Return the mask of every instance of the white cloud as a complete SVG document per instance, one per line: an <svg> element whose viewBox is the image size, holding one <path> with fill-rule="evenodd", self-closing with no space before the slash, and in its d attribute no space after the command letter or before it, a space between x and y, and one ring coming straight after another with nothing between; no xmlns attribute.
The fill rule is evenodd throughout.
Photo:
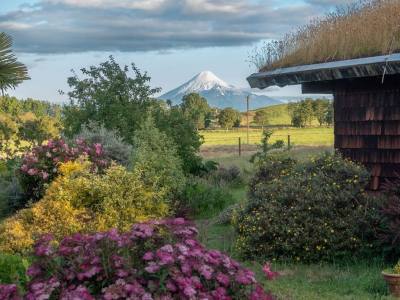
<svg viewBox="0 0 400 300"><path fill-rule="evenodd" d="M250 45L264 39L280 38L285 32L292 30L295 26L306 23L310 17L318 15L322 9L308 4L291 6L275 6L277 0L265 0L261 1L247 0L58 0L42 0L36 4L30 6L31 9L23 9L0 15L0 29L10 33L14 38L16 49L21 52L36 53L64 53L94 51L163 51L173 49ZM325 0L308 0L321 2Z"/></svg>

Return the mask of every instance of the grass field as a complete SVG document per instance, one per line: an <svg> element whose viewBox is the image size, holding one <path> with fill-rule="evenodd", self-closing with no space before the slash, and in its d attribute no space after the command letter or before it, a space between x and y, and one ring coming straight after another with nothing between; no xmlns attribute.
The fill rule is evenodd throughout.
<svg viewBox="0 0 400 300"><path fill-rule="evenodd" d="M334 141L333 128L331 127L322 127L298 128L286 127L288 128L273 129L273 134L271 139L271 143L277 140L284 140L287 144L288 135L290 135L291 143L294 146L332 146ZM237 145L240 136L242 144L247 144L247 134L246 129L240 128L227 131L225 130L205 130L200 132L204 139L204 147L210 146L227 145ZM249 144L258 144L261 142L262 134L262 129L250 129L249 136Z"/></svg>
<svg viewBox="0 0 400 300"><path fill-rule="evenodd" d="M278 104L249 111L249 124L254 125L260 126L261 124L254 123L254 117L257 111L265 111L267 114L268 122L268 126L291 126L291 118L288 112L288 104ZM247 112L242 112L242 116L241 125L246 127L247 123ZM312 123L313 126L317 126L318 124L317 120L313 120Z"/></svg>

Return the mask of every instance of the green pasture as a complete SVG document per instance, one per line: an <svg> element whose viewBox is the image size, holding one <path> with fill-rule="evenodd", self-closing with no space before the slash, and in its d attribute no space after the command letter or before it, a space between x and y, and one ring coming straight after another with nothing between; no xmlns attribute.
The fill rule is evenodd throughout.
<svg viewBox="0 0 400 300"><path fill-rule="evenodd" d="M296 128L288 127L286 128L272 129L273 133L271 140L271 142L278 140L284 140L286 145L288 139L288 135L290 135L291 144L295 146L332 146L334 141L333 127L322 127ZM247 131L243 128L238 129L233 129L228 131L224 130L204 130L200 132L204 139L204 146L233 145L237 145L240 136L242 144L247 144ZM249 144L259 144L261 141L263 131L260 129L250 129L249 134Z"/></svg>

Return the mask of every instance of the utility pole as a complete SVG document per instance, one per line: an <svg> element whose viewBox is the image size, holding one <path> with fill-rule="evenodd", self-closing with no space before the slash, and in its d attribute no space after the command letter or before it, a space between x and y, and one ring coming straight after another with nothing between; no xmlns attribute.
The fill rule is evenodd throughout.
<svg viewBox="0 0 400 300"><path fill-rule="evenodd" d="M250 95L248 95L246 99L247 105L247 115L246 113L247 117L247 143L249 146L249 105Z"/></svg>

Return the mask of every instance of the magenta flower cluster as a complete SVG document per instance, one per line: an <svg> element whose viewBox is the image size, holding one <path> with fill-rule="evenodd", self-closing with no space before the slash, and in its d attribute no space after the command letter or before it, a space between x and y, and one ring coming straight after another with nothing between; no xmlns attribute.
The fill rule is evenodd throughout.
<svg viewBox="0 0 400 300"><path fill-rule="evenodd" d="M19 170L22 186L28 197L36 200L42 197L44 192L44 184L51 182L57 175L57 164L74 160L81 156L87 156L88 158L93 164L94 171L102 170L109 165L109 160L105 157L103 149L101 144L94 144L90 145L81 139L77 139L72 146L68 145L63 139L56 139L54 140L49 140L46 144L35 147L23 157L22 163Z"/></svg>
<svg viewBox="0 0 400 300"><path fill-rule="evenodd" d="M242 267L235 261L221 252L204 248L196 239L197 229L182 218L135 224L130 232L121 234L114 230L104 233L85 235L78 234L64 238L58 246L54 246L51 236L44 236L36 243L35 250L36 261L27 271L31 279L27 288L27 292L23 298L12 298L14 294L1 299L87 299L103 299L107 300L120 299L166 300L179 299L216 299L220 300L237 299L264 300L274 299L257 283L253 272ZM0 291L6 290L6 285Z"/></svg>

